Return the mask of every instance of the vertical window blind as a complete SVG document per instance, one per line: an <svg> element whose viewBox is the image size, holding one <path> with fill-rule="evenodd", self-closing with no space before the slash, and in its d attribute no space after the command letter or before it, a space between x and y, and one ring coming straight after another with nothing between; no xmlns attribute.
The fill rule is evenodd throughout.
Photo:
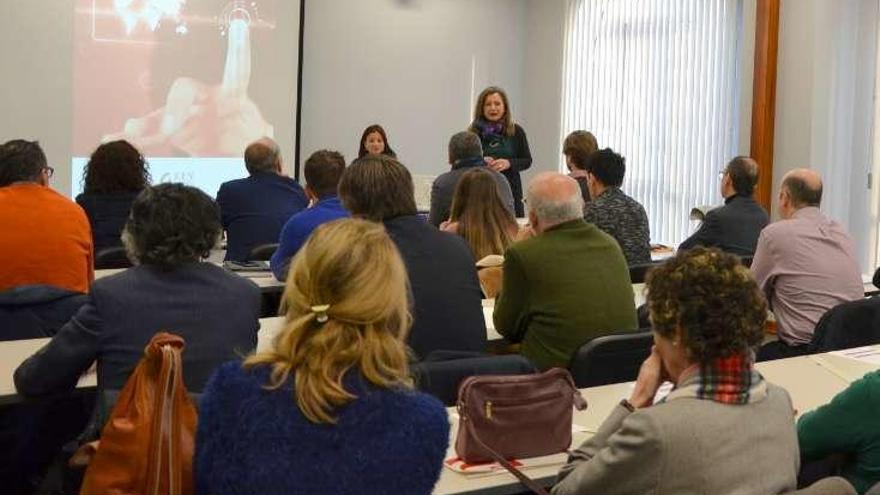
<svg viewBox="0 0 880 495"><path fill-rule="evenodd" d="M675 245L689 235L692 229L688 214L694 206L720 203L718 172L735 154L738 142L740 75L740 43L743 11L742 0L569 0L566 24L562 124L563 135L578 129L590 130L597 138L600 148L611 147L626 158L626 173L623 190L643 204L649 217L652 241Z"/></svg>

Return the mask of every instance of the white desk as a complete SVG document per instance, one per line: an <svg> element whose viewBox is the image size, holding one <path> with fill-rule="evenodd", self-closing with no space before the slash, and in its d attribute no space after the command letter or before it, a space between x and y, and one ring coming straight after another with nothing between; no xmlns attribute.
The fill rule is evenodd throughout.
<svg viewBox="0 0 880 495"><path fill-rule="evenodd" d="M261 271L257 272L232 272L255 283L260 288L261 292L267 293L272 292L282 292L284 288L284 282L276 280L271 271ZM122 272L127 269L103 269L94 271L96 280Z"/></svg>
<svg viewBox="0 0 880 495"><path fill-rule="evenodd" d="M816 359L828 356L824 354L815 356L804 356L756 364L757 368L770 382L787 389L799 415L828 402L838 393L848 386L848 382L819 365ZM593 434L621 399L629 397L633 384L629 382L589 388L580 390L588 403L587 411L575 411L572 423L586 428L587 432L574 434L572 445L577 446ZM513 476L505 472L488 475L462 475L444 467L434 491L435 494L474 494L493 495L521 493L524 489ZM564 463L565 455L561 453L558 465L526 469L526 474L540 482L547 484L552 483L559 468ZM455 457L454 444L455 432L453 430L446 458ZM457 423L455 419L452 430L456 429Z"/></svg>
<svg viewBox="0 0 880 495"><path fill-rule="evenodd" d="M258 336L258 340L257 351L267 350L272 340L283 327L285 319L282 315L278 317L261 318L260 323L261 327ZM483 310L486 324L488 341L496 341L503 340L503 337L494 330L492 319L492 314L493 308L490 302L488 306L484 305Z"/></svg>
<svg viewBox="0 0 880 495"><path fill-rule="evenodd" d="M844 380L849 384L861 378L867 373L875 371L880 367L880 365L839 355L845 353L854 353L869 350L876 352L880 351L880 345L874 345L842 351L838 353L828 353L813 355L809 357L820 366L836 376Z"/></svg>
<svg viewBox="0 0 880 495"><path fill-rule="evenodd" d="M16 392L13 380L13 374L16 368L25 360L51 340L48 338L32 339L0 342L0 405L17 402L21 399ZM96 374L93 368L81 377L76 388L96 388Z"/></svg>

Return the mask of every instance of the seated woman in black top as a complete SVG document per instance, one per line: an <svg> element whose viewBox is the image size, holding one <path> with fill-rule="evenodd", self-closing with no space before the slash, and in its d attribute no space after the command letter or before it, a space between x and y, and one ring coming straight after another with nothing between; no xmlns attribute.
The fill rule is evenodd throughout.
<svg viewBox="0 0 880 495"><path fill-rule="evenodd" d="M144 158L134 146L123 139L102 144L92 154L85 168L82 181L84 192L76 197L76 201L85 211L89 219L93 233L94 249L96 254L107 248L122 246L120 236L130 211L133 200L150 182L150 176Z"/></svg>

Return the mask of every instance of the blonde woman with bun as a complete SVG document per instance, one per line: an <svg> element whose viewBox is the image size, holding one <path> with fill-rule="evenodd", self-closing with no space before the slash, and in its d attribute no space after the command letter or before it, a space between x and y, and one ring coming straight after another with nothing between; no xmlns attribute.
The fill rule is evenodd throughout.
<svg viewBox="0 0 880 495"><path fill-rule="evenodd" d="M355 219L343 219L319 226L293 260L281 304L286 316L285 328L275 338L269 350L220 367L207 385L201 404L194 465L197 494L226 493L430 493L437 479L448 442L449 426L445 410L438 400L413 390L408 368L409 357L404 342L411 323L407 305L407 273L398 251L381 224Z"/></svg>

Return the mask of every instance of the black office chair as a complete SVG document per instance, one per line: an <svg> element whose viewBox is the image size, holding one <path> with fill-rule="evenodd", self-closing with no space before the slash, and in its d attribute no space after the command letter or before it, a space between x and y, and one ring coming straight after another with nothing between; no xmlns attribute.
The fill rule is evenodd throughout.
<svg viewBox="0 0 880 495"><path fill-rule="evenodd" d="M133 266L131 261L128 259L126 251L123 246L105 248L96 253L95 258L95 269L112 269L129 268Z"/></svg>
<svg viewBox="0 0 880 495"><path fill-rule="evenodd" d="M0 341L52 337L71 318L88 299L88 295L49 286L32 285L10 289L0 293Z"/></svg>
<svg viewBox="0 0 880 495"><path fill-rule="evenodd" d="M537 371L534 365L527 359L520 355L502 355L498 356L484 355L483 356L439 361L422 361L411 366L411 374L418 389L434 396L443 402L447 406L456 405L459 385L466 377L484 375L510 375L531 374Z"/></svg>
<svg viewBox="0 0 880 495"><path fill-rule="evenodd" d="M593 339L582 345L572 358L569 368L578 388L589 387L636 380L642 362L649 357L653 343L653 336L650 330L643 329L638 331L601 336Z"/></svg>
<svg viewBox="0 0 880 495"><path fill-rule="evenodd" d="M269 261L279 245L278 243L272 243L266 244L259 245L253 248L250 252L247 259L249 261Z"/></svg>
<svg viewBox="0 0 880 495"><path fill-rule="evenodd" d="M816 325L810 345L811 351L815 353L827 352L862 346L880 344L880 298L873 297L840 304L832 308L825 313Z"/></svg>
<svg viewBox="0 0 880 495"><path fill-rule="evenodd" d="M661 265L664 261L659 261L657 262L653 262L641 264L636 264L629 266L630 277L633 284L640 283L644 283L648 272L655 267Z"/></svg>

